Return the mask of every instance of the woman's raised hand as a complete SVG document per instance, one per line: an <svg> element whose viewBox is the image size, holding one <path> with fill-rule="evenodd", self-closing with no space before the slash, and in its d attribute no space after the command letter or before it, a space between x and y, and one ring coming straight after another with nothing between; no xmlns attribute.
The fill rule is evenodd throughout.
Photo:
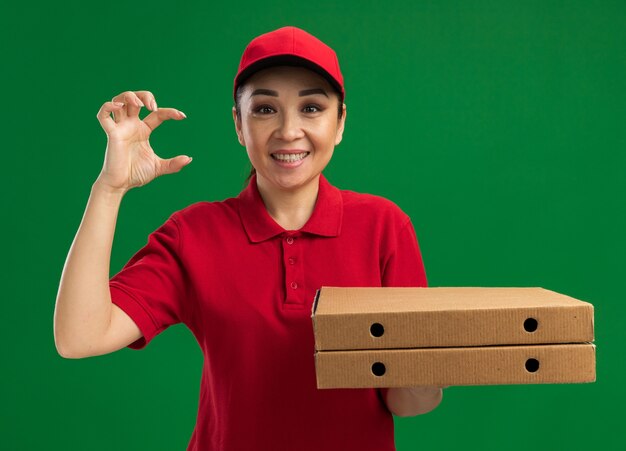
<svg viewBox="0 0 626 451"><path fill-rule="evenodd" d="M116 96L109 102L105 102L98 112L97 117L108 138L104 164L97 181L109 189L125 193L132 188L145 185L158 176L178 172L191 161L188 156L182 155L168 159L163 159L155 154L149 143L149 136L163 121L171 119L181 120L186 117L182 112L173 108L157 108L156 100L150 91L126 91ZM144 106L153 111L142 120L138 117L140 109Z"/></svg>

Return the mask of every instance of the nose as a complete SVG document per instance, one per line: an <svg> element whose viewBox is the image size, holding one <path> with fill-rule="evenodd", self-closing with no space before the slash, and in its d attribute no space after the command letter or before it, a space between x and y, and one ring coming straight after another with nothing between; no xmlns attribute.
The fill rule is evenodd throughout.
<svg viewBox="0 0 626 451"><path fill-rule="evenodd" d="M302 126L301 119L297 112L289 111L285 111L280 116L278 125L275 133L276 137L285 141L292 141L303 137L304 133Z"/></svg>

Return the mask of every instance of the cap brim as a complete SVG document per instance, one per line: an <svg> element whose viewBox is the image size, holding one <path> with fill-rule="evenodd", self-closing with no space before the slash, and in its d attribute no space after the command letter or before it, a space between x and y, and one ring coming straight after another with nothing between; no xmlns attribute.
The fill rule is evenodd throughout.
<svg viewBox="0 0 626 451"><path fill-rule="evenodd" d="M251 64L237 76L235 83L237 87L244 83L250 76L259 71L270 67L283 65L288 66L295 66L307 68L317 73L326 79L340 95L343 101L342 89L338 82L326 71L318 65L304 58L293 55L277 55L268 57Z"/></svg>

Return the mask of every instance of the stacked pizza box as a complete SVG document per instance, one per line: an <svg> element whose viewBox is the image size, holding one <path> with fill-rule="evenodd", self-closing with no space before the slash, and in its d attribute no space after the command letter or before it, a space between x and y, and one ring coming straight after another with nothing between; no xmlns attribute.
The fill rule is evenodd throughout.
<svg viewBox="0 0 626 451"><path fill-rule="evenodd" d="M542 288L446 287L424 288L369 288L322 287L317 293L312 309L312 317L315 342L315 365L318 388L354 388L435 385L444 386L469 385L563 383L595 382L595 358L593 304Z"/></svg>

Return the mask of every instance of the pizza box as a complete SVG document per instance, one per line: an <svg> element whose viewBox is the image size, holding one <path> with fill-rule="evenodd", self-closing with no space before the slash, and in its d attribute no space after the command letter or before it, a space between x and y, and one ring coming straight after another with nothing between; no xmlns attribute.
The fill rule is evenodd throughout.
<svg viewBox="0 0 626 451"><path fill-rule="evenodd" d="M318 291L312 307L312 317L315 342L315 364L318 388L352 388L430 385L466 385L594 382L595 378L595 358L593 304L542 288L442 287L427 288L365 287L322 287Z"/></svg>

